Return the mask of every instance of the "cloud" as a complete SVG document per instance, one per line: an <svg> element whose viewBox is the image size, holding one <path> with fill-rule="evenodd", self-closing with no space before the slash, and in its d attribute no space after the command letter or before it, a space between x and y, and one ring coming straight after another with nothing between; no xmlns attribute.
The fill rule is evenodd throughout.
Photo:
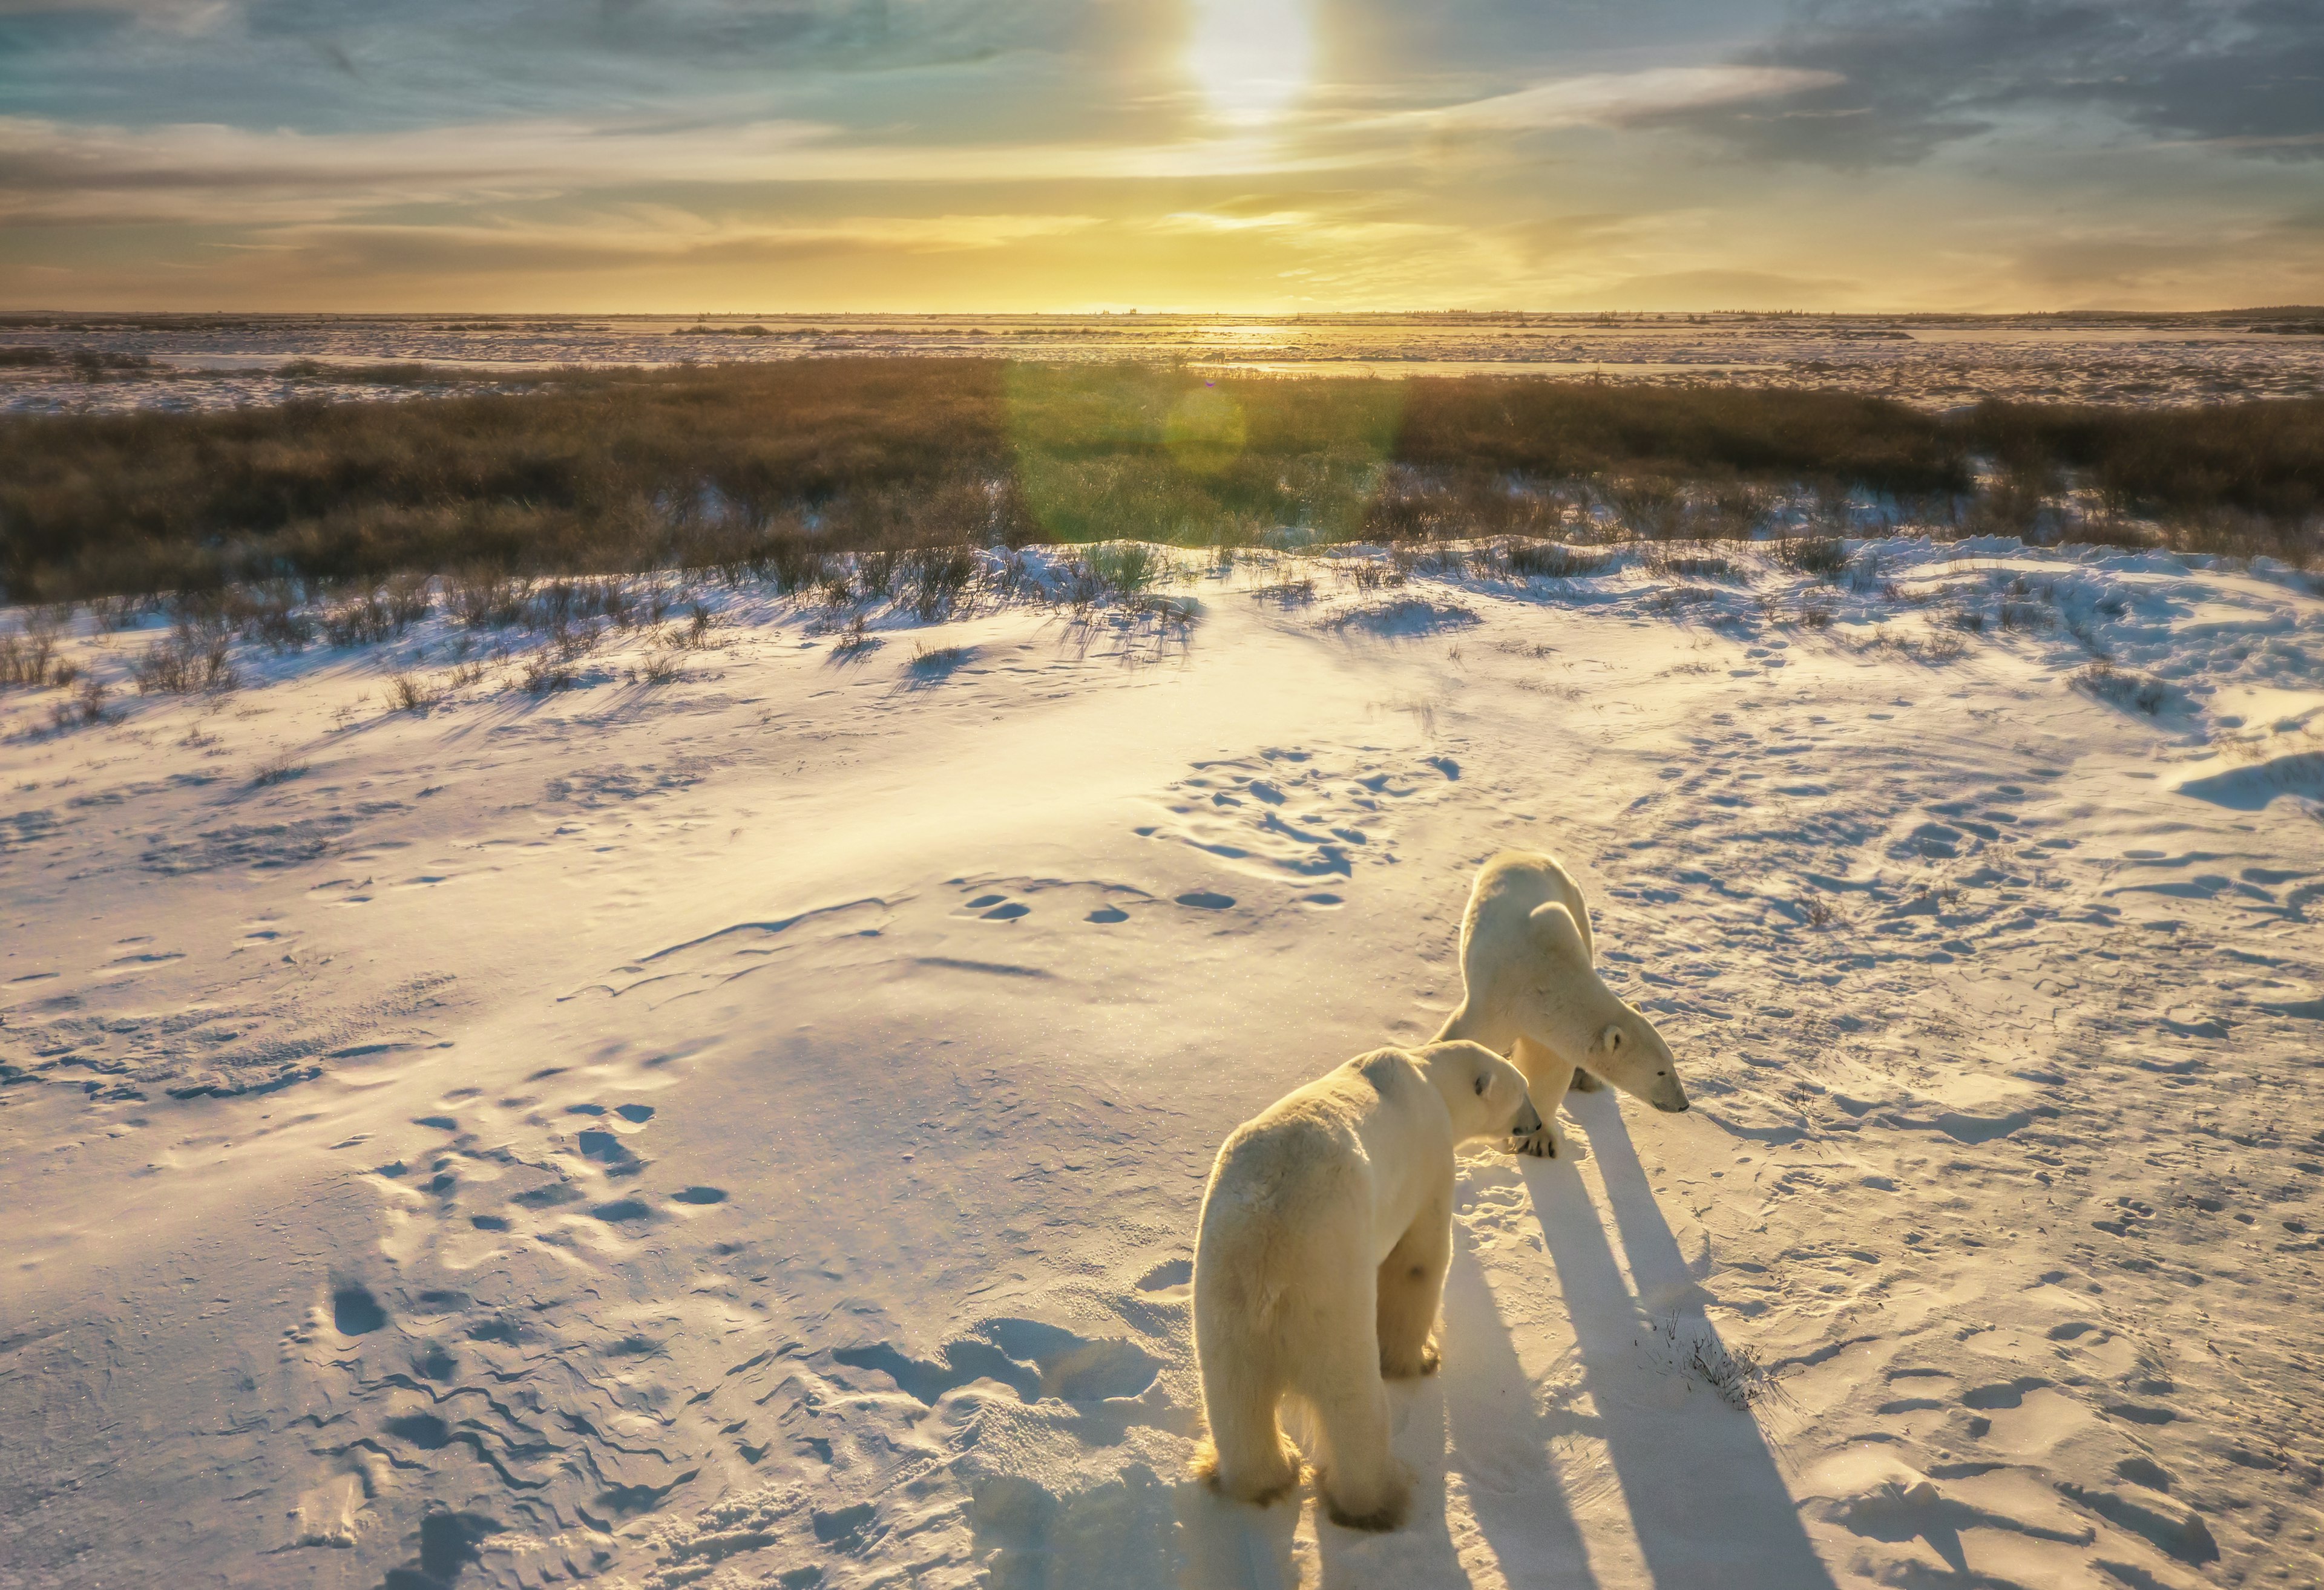
<svg viewBox="0 0 2324 1590"><path fill-rule="evenodd" d="M1788 274L1745 270L1700 269L1643 274L1615 281L1591 293L1591 301L1610 308L1667 310L1720 308L1785 308L1847 303L1861 299L1865 284L1844 278Z"/></svg>
<svg viewBox="0 0 2324 1590"><path fill-rule="evenodd" d="M1314 81L1268 125L1222 125L1188 69L1183 0L0 0L0 299L342 306L528 302L537 276L571 306L784 302L898 308L1127 304L1368 307L1415 304L2001 306L2062 301L2220 302L2313 297L2317 161L2324 145L2324 0L1643 0L1545 6L1540 0L1296 0L1319 18Z"/></svg>
<svg viewBox="0 0 2324 1590"><path fill-rule="evenodd" d="M1637 249L1655 246L1658 238L1669 230L1669 217L1651 213L1606 212L1553 215L1515 223L1499 231L1519 258L1532 265L1586 258L1610 262Z"/></svg>
<svg viewBox="0 0 2324 1590"><path fill-rule="evenodd" d="M568 5L560 0L404 0L387 7L338 0L0 0L0 17L110 18L189 33L215 32L234 22L243 38L309 40L367 32L423 56L501 55L512 66L547 57L596 53L616 60L682 60L709 69L850 64L877 68L983 58L1002 50L1054 47L1077 30L1059 26L1059 0L602 0Z"/></svg>
<svg viewBox="0 0 2324 1590"><path fill-rule="evenodd" d="M1835 70L1780 66L1732 65L1657 69L1621 74L1596 74L1540 83L1515 92L1390 118L1446 131L1514 131L1587 125L1622 126L1657 117L1745 102L1775 98L1839 85L1843 79Z"/></svg>
<svg viewBox="0 0 2324 1590"><path fill-rule="evenodd" d="M232 0L0 0L0 17L88 16L113 16L141 22L187 35L216 29L237 13Z"/></svg>
<svg viewBox="0 0 2324 1590"><path fill-rule="evenodd" d="M2289 160L2324 159L2324 6L2314 0L1805 0L1773 41L1743 55L1742 65L1830 74L1826 85L1806 90L1773 113L1748 105L1682 107L1656 119L1719 136L1753 155L1845 167L1914 162L1946 146L2025 120L2053 122L2093 111L2157 138L2212 143L2226 152Z"/></svg>
<svg viewBox="0 0 2324 1590"><path fill-rule="evenodd" d="M340 269L403 271L590 273L644 266L709 267L776 263L851 255L920 255L982 253L1076 234L1102 225L1098 217L1084 216L954 215L929 216L862 216L791 223L760 221L713 225L681 212L632 210L549 224L427 225L318 225L284 228L269 234L264 252L302 254Z"/></svg>
<svg viewBox="0 0 2324 1590"><path fill-rule="evenodd" d="M2036 300L2052 303L2202 302L2223 308L2235 300L2218 296L2224 290L2258 293L2242 302L2316 301L2318 238L2283 222L2254 224L2228 221L2209 228L2124 225L2077 226L2049 236L2014 240L2003 269ZM2221 260L2233 259L2243 280L2224 290L2217 281Z"/></svg>
<svg viewBox="0 0 2324 1590"><path fill-rule="evenodd" d="M864 142L827 124L779 121L705 126L528 121L367 133L263 132L211 124L139 128L74 126L31 117L0 117L0 218L15 224L115 221L258 224L353 218L398 206L535 199L638 185L913 184L1182 179L1323 170L1357 161L1356 153L1293 153L1268 141L1240 136L1125 144Z"/></svg>
<svg viewBox="0 0 2324 1590"><path fill-rule="evenodd" d="M1303 209L1286 209L1259 214L1240 214L1209 209L1175 212L1139 224L1142 230L1163 234L1214 236L1260 234L1301 249L1368 248L1408 244L1420 240L1461 235L1469 229L1459 225L1425 221L1337 217Z"/></svg>

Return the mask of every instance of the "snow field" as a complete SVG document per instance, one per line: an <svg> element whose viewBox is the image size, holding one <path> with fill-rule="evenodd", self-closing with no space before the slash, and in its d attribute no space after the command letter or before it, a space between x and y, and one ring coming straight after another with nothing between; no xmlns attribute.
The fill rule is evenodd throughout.
<svg viewBox="0 0 2324 1590"><path fill-rule="evenodd" d="M1074 602L1070 556L1030 551L997 597L938 625L712 587L702 648L609 632L548 693L436 616L378 647L234 652L235 693L135 696L126 666L158 631L72 629L65 654L111 689L103 722L53 729L50 693L1 696L0 1206L9 1209L0 1355L0 1584L94 1584L167 1561L177 1583L1078 1585L2190 1585L2316 1577L2317 1023L2322 1011L2324 602L2294 571L2144 554L1900 538L1857 543L1829 583L1752 548L1674 549L1573 580L1486 578L1474 554L1396 574L1380 552L1179 565L1148 600ZM1471 870L1508 845L1554 849L1591 891L1604 973L1673 1043L1696 1107L1659 1117L1602 1092L1572 1101L1578 1162L1466 1156L1440 1376L1396 1394L1415 1521L1391 1537L1354 1537L1298 1507L1232 1509L1182 1481L1194 1426L1185 1286L1201 1179L1231 1124L1354 1052L1431 1033L1458 994L1453 941ZM391 705L395 673L429 685L418 711Z"/></svg>

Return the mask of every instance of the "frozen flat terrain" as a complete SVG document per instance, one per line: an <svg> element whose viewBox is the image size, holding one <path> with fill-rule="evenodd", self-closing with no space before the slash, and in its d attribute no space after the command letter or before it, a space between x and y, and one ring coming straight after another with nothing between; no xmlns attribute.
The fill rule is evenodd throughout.
<svg viewBox="0 0 2324 1590"><path fill-rule="evenodd" d="M1674 385L1770 384L1856 391L1944 409L1991 398L2143 405L2324 393L2324 317L2301 310L2228 315L1968 317L1650 316L1057 317L707 317L10 316L0 321L0 411L218 408L303 398L390 398L444 389L442 383L382 384L348 378L351 367L415 362L462 372L472 381L540 380L562 365L595 367L847 355L1001 356L1039 361L1132 360L1313 375L1525 374ZM115 363L92 379L74 367L74 355Z"/></svg>
<svg viewBox="0 0 2324 1590"><path fill-rule="evenodd" d="M429 620L374 648L235 652L233 694L136 696L123 670L162 630L71 630L63 650L114 686L107 722L51 728L59 691L0 694L0 1585L1266 1586L2175 1587L2316 1581L2324 1219L2324 601L2294 573L2144 553L1868 542L1835 586L1729 547L1732 570L1628 561L1591 579L1507 582L1440 565L1385 587L1366 556L1187 565L1166 611L993 599L929 627L875 604L853 647L836 612L750 589L697 591L716 622L654 684L646 630L608 631L559 693L519 689L526 637ZM1440 1376L1396 1392L1398 1450L1420 1477L1410 1526L1376 1538L1318 1524L1312 1493L1261 1513L1183 1484L1194 1408L1186 1279L1201 1182L1223 1133L1290 1087L1380 1042L1425 1039L1456 997L1453 933L1474 865L1510 845L1560 852L1592 894L1605 975L1662 1025L1696 1105L1664 1117L1604 1093L1575 1099L1578 1163L1465 1156ZM392 710L392 671L440 701Z"/></svg>

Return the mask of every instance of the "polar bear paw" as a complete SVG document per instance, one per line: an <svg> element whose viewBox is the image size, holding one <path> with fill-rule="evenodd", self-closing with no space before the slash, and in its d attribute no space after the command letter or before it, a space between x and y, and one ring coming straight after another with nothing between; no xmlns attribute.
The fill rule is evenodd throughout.
<svg viewBox="0 0 2324 1590"><path fill-rule="evenodd" d="M1545 1118L1540 1129L1533 1133L1512 1135L1508 1144L1508 1151L1518 1155L1546 1158L1571 1158L1564 1135L1554 1123Z"/></svg>
<svg viewBox="0 0 2324 1590"><path fill-rule="evenodd" d="M1389 1473L1359 1490L1344 1490L1333 1474L1326 1472L1318 1475L1324 1509L1331 1521L1345 1529L1370 1532L1384 1532L1400 1528L1406 1515L1411 1481L1410 1472L1403 1464L1391 1462Z"/></svg>
<svg viewBox="0 0 2324 1590"><path fill-rule="evenodd" d="M1193 1475L1213 1491L1231 1500L1265 1508L1297 1487L1304 1467L1298 1450L1277 1433L1272 1462L1263 1458L1241 1473L1224 1473L1216 1444L1207 1438L1200 1443L1190 1466Z"/></svg>
<svg viewBox="0 0 2324 1590"><path fill-rule="evenodd" d="M1395 1380L1424 1377L1436 1373L1441 1366L1442 1358L1437 1341L1432 1337L1421 1345L1417 1352L1393 1356L1383 1352L1381 1372L1384 1379Z"/></svg>

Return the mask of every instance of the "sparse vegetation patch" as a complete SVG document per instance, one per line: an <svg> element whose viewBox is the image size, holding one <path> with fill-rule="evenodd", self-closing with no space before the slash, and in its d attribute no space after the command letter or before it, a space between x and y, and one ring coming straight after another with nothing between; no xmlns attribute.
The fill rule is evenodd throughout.
<svg viewBox="0 0 2324 1590"><path fill-rule="evenodd" d="M539 389L191 413L0 417L0 594L15 602L293 585L332 645L393 633L427 576L447 576L443 600L474 629L512 625L511 577L601 575L674 567L807 590L828 579L835 555L865 553L862 592L942 618L973 580L973 550L1037 543L1315 547L1353 541L1421 546L1507 538L1500 563L1515 577L1590 574L1592 544L1774 538L1777 559L1838 582L1849 572L1844 538L1910 524L2312 559L2324 511L2324 398L2147 410L1996 403L1952 417L1830 391L1604 386L1491 376L1370 382L1200 373L1146 365L1050 366L964 359L839 358L648 371L566 372ZM293 648L310 639L277 599L235 618L251 638ZM1728 554L1703 551L1676 577L1721 579ZM1135 589L1139 571L1128 565L1093 575L1117 589Z"/></svg>
<svg viewBox="0 0 2324 1590"><path fill-rule="evenodd" d="M2122 710L2137 712L2151 716L2158 715L2171 704L2172 691L2163 681L2099 660L2075 672L2069 681L2074 688Z"/></svg>

